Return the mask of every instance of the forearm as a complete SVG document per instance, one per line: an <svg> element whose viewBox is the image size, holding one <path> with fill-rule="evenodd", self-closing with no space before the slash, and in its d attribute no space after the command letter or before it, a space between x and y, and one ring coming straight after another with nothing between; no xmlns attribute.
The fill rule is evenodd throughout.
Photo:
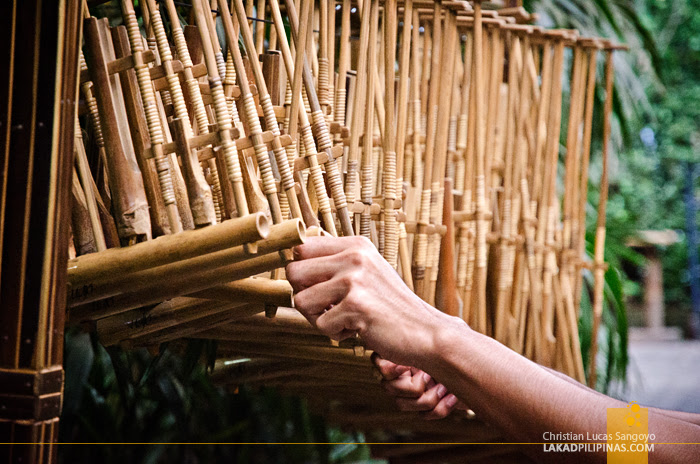
<svg viewBox="0 0 700 464"><path fill-rule="evenodd" d="M585 436L607 434L607 407L624 407L625 403L605 396L581 386L577 386L519 355L492 339L477 333L460 321L451 320L447 326L430 328L434 333L435 346L417 357L417 367L429 373L469 406L482 420L499 428L513 441L529 443L542 443L545 432L579 434ZM698 442L698 427L650 410L650 432L655 434L657 442ZM676 448L660 447L654 455L654 460L661 459L668 453L685 452ZM591 453L575 453L571 458L589 462L593 457ZM598 454L597 459L603 463L606 455ZM672 453L673 460L679 456Z"/></svg>
<svg viewBox="0 0 700 464"><path fill-rule="evenodd" d="M679 411L668 410L652 407L648 407L649 411L652 412L670 417L696 425L700 425L700 414L697 414ZM546 367L540 366L545 370L577 387L602 397L606 397L605 395L592 389L587 386L580 383L568 376L562 373Z"/></svg>

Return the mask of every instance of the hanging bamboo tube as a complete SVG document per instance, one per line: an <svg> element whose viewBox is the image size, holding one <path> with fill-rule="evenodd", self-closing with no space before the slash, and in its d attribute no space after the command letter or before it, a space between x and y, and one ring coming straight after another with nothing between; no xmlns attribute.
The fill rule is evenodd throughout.
<svg viewBox="0 0 700 464"><path fill-rule="evenodd" d="M290 128L289 133L294 140L296 138L297 116L299 122L302 139L310 169L310 177L319 203L319 207L325 229L333 235L336 235L335 223L331 211L320 166L318 162L316 146L305 109L299 107L299 99L301 95L302 72L304 71L304 50L306 45L305 41L296 40L297 54L292 63L292 55L287 40L278 0L271 0L270 5L273 19L284 61L288 79L292 84L292 98ZM309 10L302 10L301 18L297 18L299 23L291 28L297 35L297 39L307 33L309 14L304 14ZM301 173L295 174L297 181L301 180ZM297 143L297 148L301 147L303 143Z"/></svg>
<svg viewBox="0 0 700 464"><path fill-rule="evenodd" d="M130 244L149 239L151 235L151 226L147 200L141 175L135 167L137 163L128 138L128 132L120 131L119 126L120 120L125 117L125 111L117 96L118 88L113 76L109 75L107 64L112 58L111 41L108 35L106 24L94 18L88 18L85 22L84 30L85 40L85 57L93 85L95 103L89 97L90 93L84 92L89 108L95 106L99 113L97 118L94 110L90 109L91 118L98 143L103 138L104 156L103 160L109 180L111 203L115 213L114 219L121 244Z"/></svg>
<svg viewBox="0 0 700 464"><path fill-rule="evenodd" d="M341 127L345 126L346 122L346 108L347 92L346 87L347 73L350 63L350 58L351 10L351 4L350 0L343 0L341 12L341 30L339 42L338 74L335 89L335 102L333 107L334 111L334 121ZM346 195L348 203L352 205L353 201L350 197L350 193L346 188ZM335 13L331 12L334 24ZM339 132L335 137L340 138ZM331 71L334 68L330 67Z"/></svg>
<svg viewBox="0 0 700 464"><path fill-rule="evenodd" d="M409 71L411 63L411 54L412 36L417 42L419 32L417 26L413 26L413 0L407 0L404 4L403 23L399 61L399 74L397 108L396 139L396 174L397 178L396 189L403 203L403 195L404 179L410 183L410 179L404 176L406 162L405 158L406 144L406 139L409 111ZM398 221L398 250L399 258L398 262L401 268L401 274L405 283L413 290L413 281L411 273L410 253L409 251L405 221ZM408 164L413 163L410 158Z"/></svg>
<svg viewBox="0 0 700 464"><path fill-rule="evenodd" d="M147 65L143 60L143 51L142 38L131 0L122 0L122 13L128 34L142 101L147 120L151 146L156 162L160 186L168 217L171 233L177 233L183 230L181 221L176 202L172 176L166 154L163 151L162 147L164 143L163 132L157 110L154 92Z"/></svg>
<svg viewBox="0 0 700 464"><path fill-rule="evenodd" d="M181 86L179 76L174 72L171 52L159 10L153 0L146 0L145 3L150 11L150 24L154 33L161 61L161 65L165 72L175 116L172 124L175 131L175 138L182 151L180 155L189 200L195 226L200 227L216 223L216 216L211 189L207 183L195 152L189 146L189 140L192 136L191 124Z"/></svg>
<svg viewBox="0 0 700 464"><path fill-rule="evenodd" d="M246 216L249 212L243 182L243 176L236 146L231 133L232 128L231 115L227 107L222 84L219 68L222 64L225 72L225 64L222 57L218 62L211 42L208 38L209 32L206 16L199 1L193 1L193 7L195 17L202 39L203 52L207 69L209 82L216 118L219 141L220 141L229 181L233 190L238 216Z"/></svg>
<svg viewBox="0 0 700 464"><path fill-rule="evenodd" d="M255 51L252 34L245 20L245 11L241 0L234 0L234 9L240 26L244 44L249 57L249 61L252 69L258 91L258 98L263 111L266 128L272 131L274 136L272 146L280 178L280 184L286 195L292 218L301 218L301 211L296 194L292 170L286 152L280 140L281 134L268 90L259 61L251 54ZM227 5L222 5L221 9L225 27L231 29L230 18Z"/></svg>
<svg viewBox="0 0 700 464"><path fill-rule="evenodd" d="M360 136L363 130L362 123L363 125L362 115L369 111L365 108L365 112L361 111L366 102L367 96L367 79L364 78L367 74L371 19L371 8L364 8L361 13L359 45L359 53L357 59L357 77L352 107L352 112L350 126L350 138L348 146L348 155L345 188L348 200L354 204L357 184L358 167L360 155Z"/></svg>
<svg viewBox="0 0 700 464"><path fill-rule="evenodd" d="M372 157L374 142L374 115L372 110L375 106L375 94L374 89L376 74L374 67L374 57L376 52L379 9L377 0L367 0L370 4L365 3L364 8L370 10L369 31L369 40L367 60L367 83L365 89L365 112L361 166L361 199L363 207L360 217L360 234L368 238L371 238L371 218L370 209L373 203L373 172Z"/></svg>
<svg viewBox="0 0 700 464"><path fill-rule="evenodd" d="M328 64L329 74L328 97L328 108L327 119L330 124L334 119L334 111L336 80L337 78L335 70L336 66L336 9L336 1L334 0L330 2L327 14L327 29L328 51Z"/></svg>
<svg viewBox="0 0 700 464"><path fill-rule="evenodd" d="M580 233L577 244L577 255L579 259L585 254L586 211L589 177L589 167L590 159L594 103L596 80L596 73L598 50L603 46L599 41L595 40L588 43L588 72L586 84L586 100L584 114L584 121L582 147L582 153L583 161L580 178L579 215ZM582 265L580 265L578 271L575 289L576 303L576 314L579 314L583 281Z"/></svg>
<svg viewBox="0 0 700 464"><path fill-rule="evenodd" d="M448 146L451 112L453 84L440 86L438 104L439 110L435 120L435 139L433 177L431 187L431 198L435 197L435 201L431 200L431 223L438 225L443 223L444 182L446 177ZM456 55L455 50L457 38L456 19L454 12L449 9L445 9L444 36L440 58L439 82L443 80L448 83L453 83L454 76L455 59ZM432 234L428 253L429 265L426 269L429 280L427 299L429 303L434 304L438 267L441 245L441 233Z"/></svg>
<svg viewBox="0 0 700 464"><path fill-rule="evenodd" d="M382 194L384 202L380 220L384 222L383 234L384 252L385 259L396 269L398 264L399 231L395 206L397 198L397 166L396 139L394 129L395 60L394 52L396 48L397 18L397 2L393 0L385 0L383 25L384 37L384 69L385 93L384 97L385 103L385 129L383 143L383 165Z"/></svg>
<svg viewBox="0 0 700 464"><path fill-rule="evenodd" d="M342 231L345 236L354 235L354 230L351 223L346 198L336 160L332 152L332 144L324 113L314 86L313 79L307 60L303 58L302 63L302 70L304 85L312 113L313 123L312 127L302 124L301 131L305 140L315 135L318 141L318 149L325 151L329 160L325 163L327 179L336 210L336 214L340 222ZM298 29L299 19L296 13L296 9L291 0L287 0L287 11L290 22L293 38ZM312 176L315 175L312 169Z"/></svg>
<svg viewBox="0 0 700 464"><path fill-rule="evenodd" d="M251 92L246 71L238 44L238 36L234 31L232 20L227 4L224 0L219 6L226 36L229 52L232 58L241 93L240 97L244 111L244 118L247 124L251 141L253 145L262 183L262 188L270 208L273 223L278 224L283 220L275 181L270 160L267 151L267 147L262 138L262 128L258 117L257 106ZM244 20L240 27L245 28L248 22ZM254 57L255 62L260 65Z"/></svg>
<svg viewBox="0 0 700 464"><path fill-rule="evenodd" d="M183 66L183 75L187 91L188 102L191 106L198 134L209 134L209 120L199 85L199 81L194 77L192 60L183 32L175 5L173 0L164 0L170 22L172 38L178 58ZM215 208L219 210L217 214L217 222L228 217L230 212L234 209L234 205L224 205L228 197L223 195L221 182L215 160L211 158L206 164L211 174L213 199Z"/></svg>
<svg viewBox="0 0 700 464"><path fill-rule="evenodd" d="M89 214L90 224L95 241L96 251L102 251L107 249L105 238L101 222L93 185L93 181L85 152L85 148L83 144L82 133L76 113L75 124L75 160L77 168L77 173L81 183L84 192L87 210Z"/></svg>
<svg viewBox="0 0 700 464"><path fill-rule="evenodd" d="M426 268L428 264L428 237L427 228L430 223L431 200L433 176L435 127L438 107L438 85L431 85L427 97L426 136L422 188L417 230L414 240L413 265L412 264L415 291L422 298L427 298L427 288L425 280ZM434 8L434 22L432 34L432 50L430 70L432 79L434 83L440 82L437 78L437 71L439 67L439 52L438 47L442 39L442 2L436 1Z"/></svg>

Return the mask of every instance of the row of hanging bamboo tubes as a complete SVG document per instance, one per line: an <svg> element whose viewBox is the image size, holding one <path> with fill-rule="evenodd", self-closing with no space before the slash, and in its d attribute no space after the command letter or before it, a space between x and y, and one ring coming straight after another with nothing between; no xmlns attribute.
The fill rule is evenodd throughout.
<svg viewBox="0 0 700 464"><path fill-rule="evenodd" d="M275 292L263 297L282 273L261 276L291 260L289 248L303 241L306 227L319 226L331 235L366 235L418 296L530 358L585 381L577 329L584 269L593 269L594 328L599 326L602 309L608 144L612 106L613 51L620 48L603 39L582 38L572 30L547 30L527 24L533 17L522 9L482 10L481 2L406 0L321 1L297 0L220 1L195 0L178 10L173 0L140 2L141 28L131 0L120 0L125 27L110 27L86 13L80 92L90 144L76 121L73 233L77 257L69 262L69 320L89 322L109 342L149 338L124 332L125 320L137 325L139 308L148 306L165 321L171 307L192 315L206 305L207 289L247 312L281 301ZM593 262L585 258L586 209L594 118L603 118L603 173ZM599 115L595 103L601 55L604 63L605 102ZM199 315L204 328L226 318L212 319L225 303ZM278 63L274 72L262 68L266 57ZM196 318L188 318L186 333L196 330ZM192 25L181 28L180 13ZM589 355L595 360L596 334Z"/></svg>

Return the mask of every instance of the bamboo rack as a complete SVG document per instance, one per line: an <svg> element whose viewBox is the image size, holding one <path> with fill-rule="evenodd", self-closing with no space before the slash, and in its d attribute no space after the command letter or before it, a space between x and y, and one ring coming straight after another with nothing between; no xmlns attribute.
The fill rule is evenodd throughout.
<svg viewBox="0 0 700 464"><path fill-rule="evenodd" d="M323 409L319 401L353 392L344 404L388 410L386 399L376 397L368 356L360 339L331 344L293 310L292 293L281 269L293 258L290 249L312 234L361 235L369 238L410 288L424 300L535 361L595 384L596 333L589 353L581 354L578 331L579 308L585 272L593 271L594 328L599 326L603 305L605 217L613 79L612 53L621 47L603 39L582 37L574 30L547 30L532 23L537 19L522 8L492 9L493 3L438 0L298 0L192 0L182 4L171 0L119 1L125 26L111 27L84 8L84 41L80 58L78 118L71 119L75 158L71 221L73 239L67 271L68 322L96 331L103 343L134 347L191 337L219 339L222 371L214 374L224 384L264 384L320 400L313 403L329 417L342 417L342 410ZM600 156L604 160L594 257L585 256L586 207L591 159ZM346 415L345 424L393 426L405 414L394 411L375 421ZM595 118L604 120L604 148L601 156L591 148ZM252 359L245 373L223 367L222 363L237 356ZM598 115L596 85L605 85L605 106ZM415 426L422 434L439 433L436 428ZM217 24L223 25L224 41L219 43ZM457 430L471 430L467 422L458 422ZM589 372L584 372L584 355L589 357ZM604 59L605 75L597 72Z"/></svg>

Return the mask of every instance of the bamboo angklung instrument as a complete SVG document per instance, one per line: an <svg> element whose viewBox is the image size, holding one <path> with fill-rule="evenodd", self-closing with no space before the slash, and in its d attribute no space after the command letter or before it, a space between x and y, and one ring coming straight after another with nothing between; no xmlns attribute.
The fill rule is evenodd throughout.
<svg viewBox="0 0 700 464"><path fill-rule="evenodd" d="M142 101L147 121L152 150L156 161L161 192L166 208L169 223L172 233L177 233L183 230L176 202L172 176L166 154L161 150L164 143L163 132L157 108L153 88L147 66L143 59L143 43L138 24L131 0L122 0L121 3L124 22L126 26L132 51L132 55Z"/></svg>
<svg viewBox="0 0 700 464"><path fill-rule="evenodd" d="M226 68L221 57L217 62L217 56L211 43L208 39L209 31L206 16L199 2L195 0L193 5L196 21L201 33L203 52L208 74L209 85L213 102L218 132L218 136L226 168L226 173L233 190L238 217L247 215L249 211L243 183L243 176L236 146L233 141L231 117L226 101L220 76L220 68Z"/></svg>
<svg viewBox="0 0 700 464"><path fill-rule="evenodd" d="M300 389L330 384L323 398L369 383L366 378L346 385L326 378L332 361L359 371L368 365L361 339L334 343L285 308L293 305L289 283L257 275L284 266L291 258L288 248L304 241L305 227L321 224L332 234L367 236L420 297L530 358L584 380L577 325L583 270L592 266L583 260L587 195L598 49L606 48L605 142L594 263L594 332L599 325L604 272L603 253L613 46L596 39L581 39L574 31L549 31L527 24L533 17L520 9L485 10L486 4L416 0L343 0L337 16L335 2L240 0L231 2L194 0L191 12L198 27L188 26L186 42L174 1L164 0L173 44L169 43L156 1L147 0L140 5L150 50L145 49L131 1L121 0L128 34L93 19L86 20L86 67L81 72L81 89L94 143L83 145L81 127L75 124L74 236L81 256L68 262L70 321L97 331L103 342L130 348L195 336L221 340L220 356L247 355L256 363L300 362L311 377L298 379L285 368L276 375L254 369L250 378ZM152 209L151 224L138 234L124 226L125 203L135 199ZM177 153L188 192L176 194L158 187L149 175L154 161L162 178L179 175L172 155ZM111 250L102 198L111 201L124 248ZM190 210L198 230L179 233L175 220ZM222 23L227 45L225 61L210 8ZM277 101L282 80L274 72L286 74L285 121ZM278 48L285 67L269 68L271 49ZM596 338L594 333L588 381L594 383ZM272 21L267 55L264 22L268 6ZM559 155L563 113L567 124L564 157ZM160 224L166 195L170 223ZM276 318L263 322L261 312L271 315L282 305ZM339 41L336 36L336 17L340 18ZM173 234L149 241L152 235Z"/></svg>
<svg viewBox="0 0 700 464"><path fill-rule="evenodd" d="M329 160L325 163L327 180L335 206L337 216L340 222L343 234L347 236L355 234L349 215L346 198L337 164L332 151L332 143L324 114L314 87L313 78L306 59L302 59L304 85L311 109L313 121L313 133L318 141L318 150L324 150ZM286 5L293 37L297 34L298 19L295 6L291 0L287 0ZM302 123L302 135L305 139L312 136ZM298 36L302 41L304 37Z"/></svg>

